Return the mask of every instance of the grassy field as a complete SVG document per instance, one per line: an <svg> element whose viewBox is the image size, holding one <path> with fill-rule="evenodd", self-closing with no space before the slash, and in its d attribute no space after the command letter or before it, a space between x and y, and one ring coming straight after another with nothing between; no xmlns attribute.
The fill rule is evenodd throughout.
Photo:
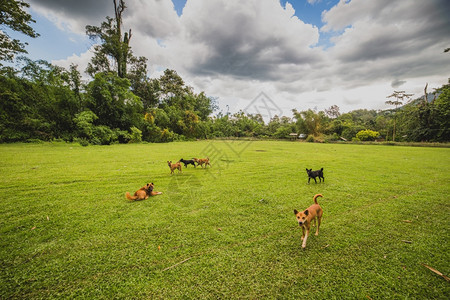
<svg viewBox="0 0 450 300"><path fill-rule="evenodd" d="M365 299L450 299L450 283L421 264L426 264L450 276L449 222L450 210L450 148L440 148L323 144L265 141L202 141L198 142L80 147L75 144L22 144L0 145L0 187L2 194L0 228L0 298L89 298L105 299L122 298L197 298ZM324 211L320 235L309 237L306 249L301 248L301 231L295 220L293 209L304 209L313 203L312 198L317 192L325 196L318 199ZM209 156L213 167L206 169L189 167L171 176L167 161L195 157ZM130 202L123 197L126 191L133 192L148 182L153 182L162 195L137 202ZM317 169L324 167L325 183L308 185L305 168Z"/></svg>

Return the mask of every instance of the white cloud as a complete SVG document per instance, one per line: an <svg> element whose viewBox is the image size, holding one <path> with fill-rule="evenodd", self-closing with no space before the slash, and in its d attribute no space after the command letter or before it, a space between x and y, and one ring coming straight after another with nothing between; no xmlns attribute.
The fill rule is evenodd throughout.
<svg viewBox="0 0 450 300"><path fill-rule="evenodd" d="M55 60L51 61L52 64L69 69L70 65L72 64L77 65L77 69L81 74L84 80L88 80L88 75L84 73L85 70L88 64L93 56L93 48L92 46L89 50L79 55L75 54L65 59L59 60Z"/></svg>
<svg viewBox="0 0 450 300"><path fill-rule="evenodd" d="M218 97L221 108L226 112L226 105L233 111L243 108L261 92L266 93L289 116L292 108L303 109L313 108L324 109L336 103L344 111L360 108L384 109L385 98L398 85L407 92L421 93L426 82L433 88L447 82L450 55L442 52L447 47L450 34L450 20L446 14L450 9L450 2L442 0L416 1L404 0L390 1L386 0L372 1L353 0L340 1L337 5L322 13L322 19L325 25L320 29L295 17L295 10L289 2L282 8L278 0L266 0L262 1L216 0L212 1L188 0L179 18L171 1L141 0L127 3L128 7L125 14L124 29L132 28L131 46L136 56L147 56L152 77L159 77L165 68L173 68L197 91L204 91L210 96ZM67 9L50 9L47 15L56 15L74 28L80 28L87 24L99 24L109 12L96 10L82 19L78 19L82 11L72 13ZM321 33L333 33L334 46L327 48L315 47ZM70 57L66 61L78 61L80 67L88 62L90 52ZM53 5L62 5L55 0L46 0ZM48 10L52 6L40 4ZM103 13L101 18L93 17Z"/></svg>

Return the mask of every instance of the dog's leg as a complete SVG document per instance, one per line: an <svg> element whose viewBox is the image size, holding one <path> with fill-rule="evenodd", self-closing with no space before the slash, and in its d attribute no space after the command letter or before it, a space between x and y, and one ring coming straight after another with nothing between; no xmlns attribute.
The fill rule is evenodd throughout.
<svg viewBox="0 0 450 300"><path fill-rule="evenodd" d="M307 239L309 235L309 228L306 228L306 231L304 239L303 238L302 248L305 248L306 246Z"/></svg>
<svg viewBox="0 0 450 300"><path fill-rule="evenodd" d="M305 229L303 225L302 227L302 235L301 239L303 242L305 234Z"/></svg>
<svg viewBox="0 0 450 300"><path fill-rule="evenodd" d="M310 181L311 177L309 177L308 180L308 184L310 184Z"/></svg>
<svg viewBox="0 0 450 300"><path fill-rule="evenodd" d="M317 227L315 235L317 236L319 233L319 229L321 222L321 215L318 215L317 218Z"/></svg>
<svg viewBox="0 0 450 300"><path fill-rule="evenodd" d="M316 176L315 178L314 176L314 180L317 185L317 183Z"/></svg>

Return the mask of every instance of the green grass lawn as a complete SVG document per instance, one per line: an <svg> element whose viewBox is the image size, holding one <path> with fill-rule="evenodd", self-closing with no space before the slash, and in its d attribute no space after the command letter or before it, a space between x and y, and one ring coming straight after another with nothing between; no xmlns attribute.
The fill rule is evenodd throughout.
<svg viewBox="0 0 450 300"><path fill-rule="evenodd" d="M444 148L300 143L271 141L202 141L164 144L143 144L81 147L75 144L22 144L0 145L0 189L2 193L0 227L0 298L44 299L53 298L192 298L201 298L364 299L449 299L450 283L424 267L422 262L450 276L449 222L450 210L450 148ZM320 236L310 236L306 249L301 248L301 230L296 222L293 210L306 208L313 203L312 196L320 192L325 196L318 199L324 211ZM187 167L171 176L167 161L210 156L212 167L207 169ZM147 182L153 182L162 195L137 202L125 200L125 192L133 193ZM305 168L318 169L324 167L325 183L308 185Z"/></svg>

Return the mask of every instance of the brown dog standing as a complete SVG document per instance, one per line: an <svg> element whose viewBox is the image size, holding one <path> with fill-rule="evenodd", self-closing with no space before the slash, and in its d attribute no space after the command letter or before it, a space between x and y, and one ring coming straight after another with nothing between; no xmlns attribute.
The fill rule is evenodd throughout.
<svg viewBox="0 0 450 300"><path fill-rule="evenodd" d="M208 164L211 168L210 161L209 157L205 158L199 158L201 159L193 158L193 160L197 163L197 167L199 164L203 169L203 164L205 164L205 169Z"/></svg>
<svg viewBox="0 0 450 300"><path fill-rule="evenodd" d="M139 190L135 192L133 196L131 196L129 192L126 192L126 198L133 201L136 200L144 200L148 198L149 196L153 196L162 194L162 192L159 192L153 191L154 185L153 183L148 183L143 187L139 189Z"/></svg>
<svg viewBox="0 0 450 300"><path fill-rule="evenodd" d="M298 223L302 228L302 236L301 240L303 241L302 248L306 247L307 238L308 238L311 226L313 219L316 225L316 217L317 219L317 227L315 235L317 236L319 232L319 229L321 222L323 211L317 201L317 197L323 197L323 194L316 194L313 199L315 203L309 207L304 211L300 212L294 209L294 213L296 216Z"/></svg>
<svg viewBox="0 0 450 300"><path fill-rule="evenodd" d="M179 172L182 172L182 167L180 162L174 163L172 165L172 161L169 161L167 162L169 167L171 171L171 174L173 174L175 169L178 169Z"/></svg>

